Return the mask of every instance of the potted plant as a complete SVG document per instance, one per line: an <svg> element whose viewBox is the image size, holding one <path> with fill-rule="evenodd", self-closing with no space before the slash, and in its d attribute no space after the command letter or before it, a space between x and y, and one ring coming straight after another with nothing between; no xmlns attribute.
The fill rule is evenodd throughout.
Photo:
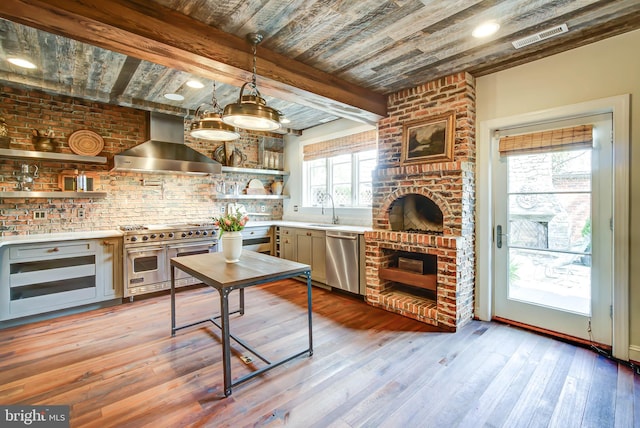
<svg viewBox="0 0 640 428"><path fill-rule="evenodd" d="M242 250L242 236L241 232L244 228L249 219L248 215L244 212L236 209L234 213L231 210L222 216L213 218L215 225L219 227L223 254L227 263L235 263L239 261Z"/></svg>

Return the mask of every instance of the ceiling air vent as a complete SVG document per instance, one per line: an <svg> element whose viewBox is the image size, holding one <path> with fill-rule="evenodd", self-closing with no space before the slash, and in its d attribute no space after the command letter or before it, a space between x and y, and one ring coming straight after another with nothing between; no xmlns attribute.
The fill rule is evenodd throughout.
<svg viewBox="0 0 640 428"><path fill-rule="evenodd" d="M568 28L566 24L562 24L542 31L537 33L512 42L513 46L517 49L533 44L560 34L568 32Z"/></svg>

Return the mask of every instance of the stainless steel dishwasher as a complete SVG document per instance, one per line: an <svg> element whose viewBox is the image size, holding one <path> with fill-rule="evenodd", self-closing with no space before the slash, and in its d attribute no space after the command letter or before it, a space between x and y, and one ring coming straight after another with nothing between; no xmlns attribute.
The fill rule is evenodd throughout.
<svg viewBox="0 0 640 428"><path fill-rule="evenodd" d="M326 231L326 273L327 285L354 293L359 293L359 276L360 271L359 266L359 244L358 233L335 231Z"/></svg>

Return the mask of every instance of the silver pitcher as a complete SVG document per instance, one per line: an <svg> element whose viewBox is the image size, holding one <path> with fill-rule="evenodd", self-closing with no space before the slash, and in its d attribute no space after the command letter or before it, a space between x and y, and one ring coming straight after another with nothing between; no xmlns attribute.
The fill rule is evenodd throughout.
<svg viewBox="0 0 640 428"><path fill-rule="evenodd" d="M37 165L33 164L21 164L20 171L14 171L13 174L16 178L18 182L17 185L17 189L20 191L32 191L35 178L39 177L38 173L38 169Z"/></svg>

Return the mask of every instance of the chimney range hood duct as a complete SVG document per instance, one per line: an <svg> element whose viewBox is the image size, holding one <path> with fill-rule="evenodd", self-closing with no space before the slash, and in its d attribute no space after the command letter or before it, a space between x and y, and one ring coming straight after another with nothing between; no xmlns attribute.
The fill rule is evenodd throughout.
<svg viewBox="0 0 640 428"><path fill-rule="evenodd" d="M183 117L151 112L148 117L150 140L115 155L112 160L111 171L125 171L159 173L194 174L198 175L213 174L220 174L222 170L220 163L213 160L184 144L184 136L185 130Z"/></svg>

